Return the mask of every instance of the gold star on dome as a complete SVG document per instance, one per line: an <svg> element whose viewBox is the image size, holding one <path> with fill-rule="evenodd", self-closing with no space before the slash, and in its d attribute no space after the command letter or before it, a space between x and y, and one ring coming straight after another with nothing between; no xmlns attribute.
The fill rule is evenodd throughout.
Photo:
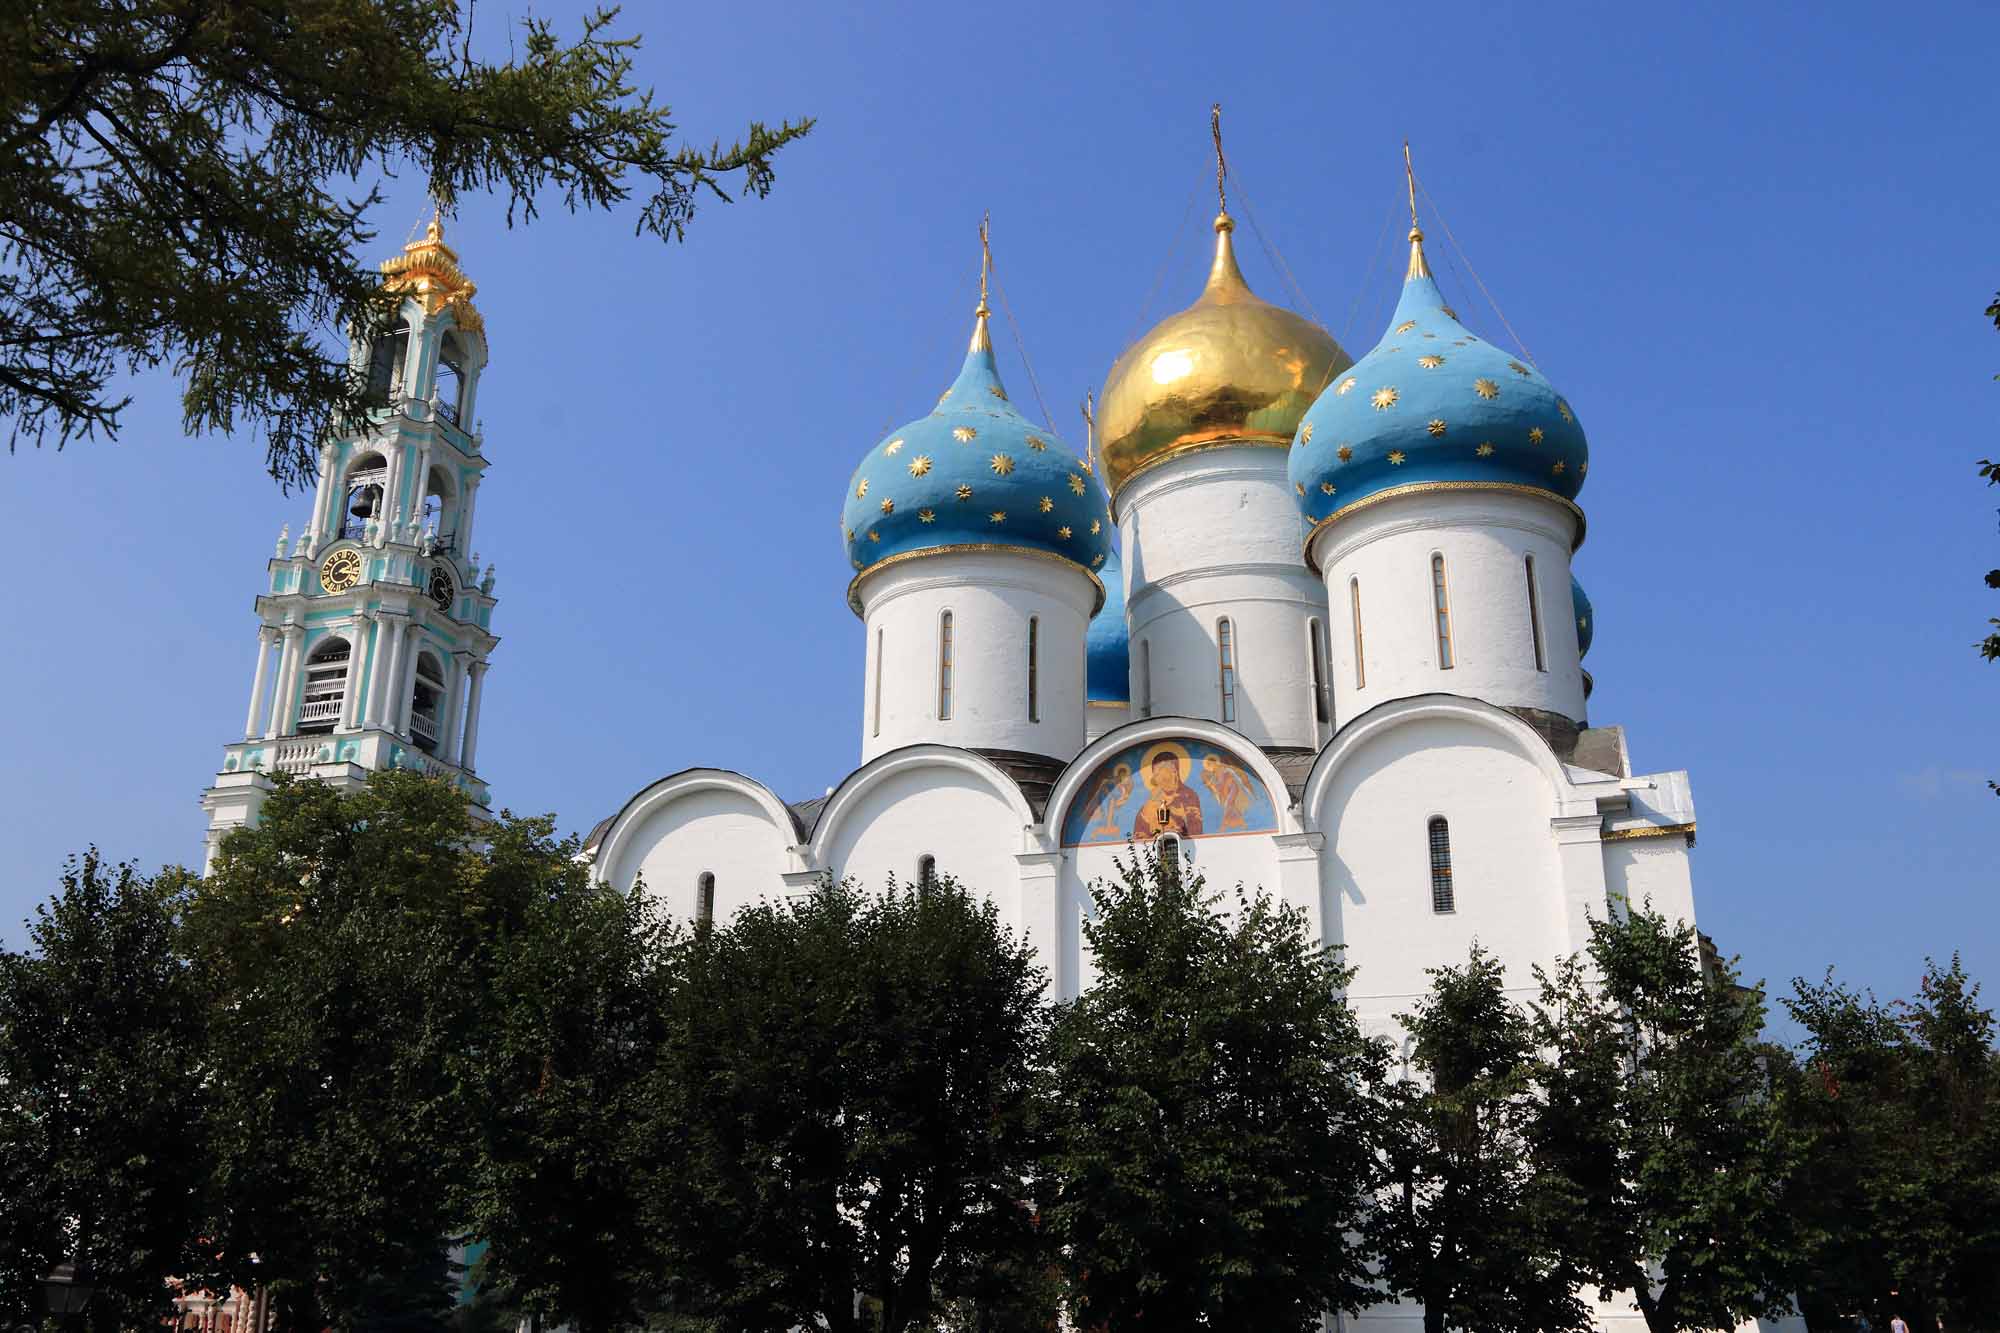
<svg viewBox="0 0 2000 1333"><path fill-rule="evenodd" d="M1449 318L1456 319L1458 318L1455 311L1451 307L1442 305L1438 309Z"/></svg>
<svg viewBox="0 0 2000 1333"><path fill-rule="evenodd" d="M1069 526L1065 525L1058 528L1057 533L1058 537L1063 540L1067 540L1071 538L1072 534L1072 530Z"/></svg>
<svg viewBox="0 0 2000 1333"><path fill-rule="evenodd" d="M1066 479L1073 494L1081 496L1085 491L1085 483L1080 475L1072 474Z"/></svg>
<svg viewBox="0 0 2000 1333"><path fill-rule="evenodd" d="M1397 450L1395 451L1390 451L1387 457L1387 461L1393 465L1401 465L1405 460L1406 456L1403 451Z"/></svg>
<svg viewBox="0 0 2000 1333"><path fill-rule="evenodd" d="M921 523L926 524L932 524L935 520L935 513L932 509L926 508L918 511L918 517Z"/></svg>
<svg viewBox="0 0 2000 1333"><path fill-rule="evenodd" d="M894 502L892 498L884 498L880 503L881 512L886 515L894 512Z"/></svg>
<svg viewBox="0 0 2000 1333"><path fill-rule="evenodd" d="M1551 474L1560 475L1565 471L1566 463L1561 460L1557 460L1553 465Z"/></svg>
<svg viewBox="0 0 2000 1333"><path fill-rule="evenodd" d="M1571 410L1565 400L1558 398L1557 405L1559 413L1566 422L1573 424L1574 418Z"/></svg>
<svg viewBox="0 0 2000 1333"><path fill-rule="evenodd" d="M859 481L856 488L855 495L857 499L866 497L869 485L868 479L864 478Z"/></svg>
<svg viewBox="0 0 2000 1333"><path fill-rule="evenodd" d="M1004 391L998 384L988 386L990 394L996 398L1004 401L1007 397Z"/></svg>
<svg viewBox="0 0 2000 1333"><path fill-rule="evenodd" d="M958 500L963 501L971 499L973 495L973 488L969 485L963 483L957 486L955 494Z"/></svg>
<svg viewBox="0 0 2000 1333"><path fill-rule="evenodd" d="M938 404L942 404L949 396L949 389L940 393L936 401Z"/></svg>
<svg viewBox="0 0 2000 1333"><path fill-rule="evenodd" d="M977 436L977 430L970 426L960 426L954 428L952 432L954 439L961 443L968 443Z"/></svg>
<svg viewBox="0 0 2000 1333"><path fill-rule="evenodd" d="M1399 392L1392 386L1385 386L1375 391L1370 400L1376 410L1385 410L1393 406L1399 400Z"/></svg>
<svg viewBox="0 0 2000 1333"><path fill-rule="evenodd" d="M1495 447L1489 442L1483 442L1477 446L1476 453L1478 457L1490 457L1495 451Z"/></svg>
<svg viewBox="0 0 2000 1333"><path fill-rule="evenodd" d="M1038 506L1039 512L1046 513L1051 512L1054 506L1054 503L1051 497L1043 496L1038 501Z"/></svg>
<svg viewBox="0 0 2000 1333"><path fill-rule="evenodd" d="M1099 534L1101 530L1101 524L1099 520L1093 519L1090 528L1090 532L1093 536Z"/></svg>
<svg viewBox="0 0 2000 1333"><path fill-rule="evenodd" d="M1091 563L1091 567L1095 569L1099 567L1104 563L1105 555L1101 553L1094 557Z"/></svg>
<svg viewBox="0 0 2000 1333"><path fill-rule="evenodd" d="M1331 482L1322 482L1319 487L1323 493L1329 496L1335 494L1336 488Z"/></svg>
<svg viewBox="0 0 2000 1333"><path fill-rule="evenodd" d="M989 516L989 521L994 524L1000 524L1005 522L1006 515L1005 511L996 510L991 512Z"/></svg>
<svg viewBox="0 0 2000 1333"><path fill-rule="evenodd" d="M1433 437L1441 437L1446 433L1447 427L1444 420L1434 418L1427 423L1427 431Z"/></svg>
<svg viewBox="0 0 2000 1333"><path fill-rule="evenodd" d="M1394 332L1400 335L1414 330L1417 326L1416 322L1413 320L1404 323L1396 327Z"/></svg>
<svg viewBox="0 0 2000 1333"><path fill-rule="evenodd" d="M1005 454L996 453L991 457L990 464L991 469L996 475L1007 476L1014 470L1014 463L1011 457Z"/></svg>
<svg viewBox="0 0 2000 1333"><path fill-rule="evenodd" d="M1493 379L1481 377L1474 381L1474 388L1479 397L1490 400L1496 398L1499 393L1499 386Z"/></svg>
<svg viewBox="0 0 2000 1333"><path fill-rule="evenodd" d="M1586 459L1579 463L1579 474L1587 476L1588 468L1588 460Z"/></svg>
<svg viewBox="0 0 2000 1333"><path fill-rule="evenodd" d="M853 529L844 529L844 540L851 544L855 535Z"/></svg>
<svg viewBox="0 0 2000 1333"><path fill-rule="evenodd" d="M1336 451L1338 460L1344 463L1350 461L1353 456L1353 450L1349 445L1343 444Z"/></svg>
<svg viewBox="0 0 2000 1333"><path fill-rule="evenodd" d="M1299 497L1304 497L1305 493L1305 489L1303 483L1295 483L1295 489Z"/></svg>
<svg viewBox="0 0 2000 1333"><path fill-rule="evenodd" d="M1357 377L1350 376L1344 380L1336 387L1336 395L1345 395L1357 386Z"/></svg>
<svg viewBox="0 0 2000 1333"><path fill-rule="evenodd" d="M1529 441L1531 444L1538 445L1542 443L1544 439L1544 432L1542 428L1538 427L1530 428L1529 435Z"/></svg>
<svg viewBox="0 0 2000 1333"><path fill-rule="evenodd" d="M1521 377L1527 377L1531 375L1530 369L1517 361L1510 360L1507 367Z"/></svg>
<svg viewBox="0 0 2000 1333"><path fill-rule="evenodd" d="M1047 442L1036 436L1030 435L1026 441L1030 449L1037 452L1046 451L1047 447Z"/></svg>
<svg viewBox="0 0 2000 1333"><path fill-rule="evenodd" d="M932 460L928 455L918 455L913 458L908 465L908 471L912 477L921 477L925 475L931 470Z"/></svg>
<svg viewBox="0 0 2000 1333"><path fill-rule="evenodd" d="M880 539L878 530L871 529L868 534L868 540L873 543L879 543Z"/></svg>
<svg viewBox="0 0 2000 1333"><path fill-rule="evenodd" d="M1434 369L1444 364L1444 357L1436 354L1428 354L1418 358L1419 366L1426 369Z"/></svg>
<svg viewBox="0 0 2000 1333"><path fill-rule="evenodd" d="M854 569L858 571L863 568L863 563L857 559L851 560L851 562Z"/></svg>
<svg viewBox="0 0 2000 1333"><path fill-rule="evenodd" d="M1313 434L1314 424L1309 421L1302 426L1300 436L1300 443L1303 445L1309 445Z"/></svg>
<svg viewBox="0 0 2000 1333"><path fill-rule="evenodd" d="M1580 632L1588 630L1588 620L1584 617L1579 617L1577 623Z"/></svg>
<svg viewBox="0 0 2000 1333"><path fill-rule="evenodd" d="M900 437L888 443L884 449L885 456L893 456L901 450L904 444L904 440Z"/></svg>

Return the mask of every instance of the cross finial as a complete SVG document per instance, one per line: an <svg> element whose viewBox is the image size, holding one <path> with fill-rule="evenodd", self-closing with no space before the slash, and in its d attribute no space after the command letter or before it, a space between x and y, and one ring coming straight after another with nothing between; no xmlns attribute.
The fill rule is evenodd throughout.
<svg viewBox="0 0 2000 1333"><path fill-rule="evenodd" d="M1412 279L1431 276L1422 247L1423 235L1417 221L1415 184L1409 144L1406 138L1404 145L1404 152L1409 206L1412 220L1408 238L1411 244L1411 254L1406 277Z"/></svg>
<svg viewBox="0 0 2000 1333"><path fill-rule="evenodd" d="M988 289L991 267L990 234L990 211L983 215L979 230L981 250L980 285L980 299L977 313L982 316L990 314L988 303Z"/></svg>
<svg viewBox="0 0 2000 1333"><path fill-rule="evenodd" d="M1079 409L1086 426L1086 452L1083 460L1087 471L1095 472L1094 415L1094 393L1087 392Z"/></svg>
<svg viewBox="0 0 2000 1333"><path fill-rule="evenodd" d="M1216 161L1216 180L1220 213L1226 214L1226 161L1223 148L1220 124L1221 120L1221 104L1217 102L1211 106L1211 131Z"/></svg>
<svg viewBox="0 0 2000 1333"><path fill-rule="evenodd" d="M1406 183L1408 194L1408 200L1413 230L1417 228L1417 217L1414 176L1409 142L1406 138L1403 146L1406 171Z"/></svg>

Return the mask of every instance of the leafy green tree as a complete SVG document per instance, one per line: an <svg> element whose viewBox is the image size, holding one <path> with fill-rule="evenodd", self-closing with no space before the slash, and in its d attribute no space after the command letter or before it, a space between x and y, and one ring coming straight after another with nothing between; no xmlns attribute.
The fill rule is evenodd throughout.
<svg viewBox="0 0 2000 1333"><path fill-rule="evenodd" d="M639 195L638 231L678 238L703 199L729 200L725 185L761 196L771 188L774 154L809 130L812 122L752 123L739 144L703 148L677 144L669 109L631 83L637 38L614 35L615 8L596 11L569 42L546 19L526 18L503 63L475 57L472 0L209 0L205 1L13 0L0 23L0 418L11 420L10 445L117 435L123 408L120 373L169 366L181 378L184 425L191 434L252 428L263 436L270 473L288 488L313 476L315 448L328 421L351 427L373 407L365 371L345 361L345 331L380 327L389 314L377 277L355 257L375 237L364 220L382 194L366 182L414 166L446 208L464 193L490 191L506 201L507 217L531 219L550 195L570 209L615 207Z"/></svg>
<svg viewBox="0 0 2000 1333"><path fill-rule="evenodd" d="M128 864L107 866L93 849L65 865L61 889L30 922L28 953L0 952L0 1327L40 1322L43 1276L64 1260L89 1270L98 1290L89 1312L92 1326L108 1329L149 1325L170 1308L169 1278L201 1277L209 1267L197 1243L204 1230L207 1146L201 1133L203 1020L202 996L176 944L189 881L177 871L145 877Z"/></svg>
<svg viewBox="0 0 2000 1333"><path fill-rule="evenodd" d="M695 935L679 950L665 1039L641 1129L650 1159L642 1172L645 1230L652 1261L669 1278L668 1307L736 1329L906 1330L930 1328L944 1309L991 1292L993 1281L1036 1265L1040 1243L1026 1198L1036 1153L1030 1121L1044 1032L1043 981L1026 945L1003 930L991 905L945 877L913 887L891 883L882 895L827 881L796 899L763 902Z"/></svg>
<svg viewBox="0 0 2000 1333"><path fill-rule="evenodd" d="M1885 1004L1826 975L1818 984L1797 979L1784 1005L1806 1033L1783 1103L1809 1146L1791 1196L1806 1229L1805 1292L1809 1319L1824 1328L1846 1313L1865 1313L1880 1328L1898 1313L1914 1328L2000 1328L2000 1052L1995 1051L1994 1013L1978 1004L1978 991L1955 956L1948 968L1929 963L1916 1001Z"/></svg>
<svg viewBox="0 0 2000 1333"><path fill-rule="evenodd" d="M1389 1291L1422 1304L1426 1333L1455 1329L1513 1333L1591 1328L1590 1312L1576 1294L1580 1275L1556 1253L1548 1207L1560 1201L1541 1188L1532 1151L1539 1112L1537 1054L1528 1015L1505 994L1503 966L1475 945L1465 965L1429 969L1433 985L1411 1014L1399 1015L1411 1040L1411 1076L1387 1087L1386 1172L1388 1183L1366 1225L1366 1239L1379 1259L1380 1278Z"/></svg>
<svg viewBox="0 0 2000 1333"><path fill-rule="evenodd" d="M1369 1088L1383 1073L1384 1050L1363 1037L1341 992L1352 976L1335 951L1310 938L1303 915L1263 895L1242 895L1226 913L1200 877L1138 848L1117 881L1092 885L1095 916L1082 926L1099 978L1055 1023L1043 1212L1069 1273L1073 1315L1082 1328L1317 1330L1327 1308L1356 1309L1373 1295L1362 1250L1354 1243L1374 1181L1378 1129Z"/></svg>
<svg viewBox="0 0 2000 1333"><path fill-rule="evenodd" d="M1551 1054L1542 1067L1547 1115L1536 1131L1537 1161L1566 1221L1558 1237L1564 1255L1608 1301L1616 1292L1631 1292L1652 1333L1733 1328L1747 1318L1789 1312L1797 1259L1795 1228L1783 1201L1795 1151L1774 1108L1771 1063L1759 1039L1764 1014L1761 993L1736 986L1729 963L1704 959L1694 927L1668 918L1647 905L1626 904L1610 920L1594 921L1587 953L1544 973L1535 1021L1536 1042Z"/></svg>

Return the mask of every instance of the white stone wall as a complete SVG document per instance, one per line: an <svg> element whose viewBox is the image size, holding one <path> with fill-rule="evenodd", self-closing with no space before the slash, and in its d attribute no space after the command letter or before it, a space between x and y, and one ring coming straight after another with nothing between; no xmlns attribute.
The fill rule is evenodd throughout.
<svg viewBox="0 0 2000 1333"><path fill-rule="evenodd" d="M937 743L972 749L1005 749L1065 759L1083 746L1085 735L1085 632L1098 600L1098 586L1074 567L1027 553L998 550L933 555L894 564L865 576L858 589L866 632L862 757L864 762L910 744ZM952 704L950 718L939 718L939 646L942 615L952 613ZM1037 620L1038 721L1030 718L1028 684L1029 619Z"/></svg>
<svg viewBox="0 0 2000 1333"><path fill-rule="evenodd" d="M1091 701L1086 706L1086 744L1133 719L1130 704Z"/></svg>
<svg viewBox="0 0 2000 1333"><path fill-rule="evenodd" d="M1403 495L1354 513L1323 530L1313 539L1312 558L1325 575L1325 593L1333 610L1332 641L1335 714L1342 722L1386 700L1430 692L1453 693L1506 707L1527 706L1581 721L1585 716L1581 664L1570 590L1570 555L1575 537L1575 515L1551 499L1500 492L1470 491ZM1444 556L1450 615L1452 666L1441 670L1432 580L1432 558ZM1526 559L1534 559L1546 670L1536 670L1530 618ZM1359 580L1365 677L1356 678L1351 584Z"/></svg>
<svg viewBox="0 0 2000 1333"><path fill-rule="evenodd" d="M1286 450L1240 445L1192 452L1148 469L1126 485L1117 498L1126 576L1134 717L1176 715L1222 720L1217 622L1227 616L1233 625L1237 674L1235 728L1256 745L1316 748L1330 733L1314 706L1308 620L1326 617L1326 589L1304 566L1301 551L1304 530L1286 475Z"/></svg>
<svg viewBox="0 0 2000 1333"><path fill-rule="evenodd" d="M714 875L716 919L723 920L758 900L782 892L787 849L797 840L787 824L774 816L769 797L721 779L672 781L636 800L623 818L618 841L598 863L604 878L623 892L642 876L649 894L682 922L696 917L699 880L704 873Z"/></svg>

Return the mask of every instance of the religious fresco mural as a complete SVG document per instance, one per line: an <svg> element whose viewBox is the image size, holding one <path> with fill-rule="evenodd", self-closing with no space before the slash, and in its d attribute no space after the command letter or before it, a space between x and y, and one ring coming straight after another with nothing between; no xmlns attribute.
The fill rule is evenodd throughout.
<svg viewBox="0 0 2000 1333"><path fill-rule="evenodd" d="M1106 758L1082 785L1064 818L1061 841L1066 846L1148 842L1167 831L1191 838L1274 832L1277 827L1277 811L1263 783L1233 754L1202 741L1188 738L1142 742Z"/></svg>

